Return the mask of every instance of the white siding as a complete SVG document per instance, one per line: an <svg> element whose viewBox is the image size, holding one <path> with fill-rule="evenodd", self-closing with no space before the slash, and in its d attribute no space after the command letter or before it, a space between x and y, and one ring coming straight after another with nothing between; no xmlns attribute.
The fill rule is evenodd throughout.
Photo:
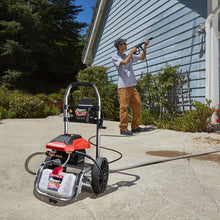
<svg viewBox="0 0 220 220"><path fill-rule="evenodd" d="M143 0L109 0L107 4L105 15L102 22L96 42L96 46L93 50L92 66L96 66L101 65L109 68L108 72L110 81L117 84L117 72L112 62L112 56L116 51L113 45L115 39L122 37L128 39L128 50L137 44L153 36L158 36L150 42L147 51L148 71L152 73L157 73L164 66L166 62L171 65L180 65L180 71L184 74L187 70L190 74L192 93L192 98L197 100L204 101L205 97L205 33L196 38L193 33L198 30L198 25L205 22L207 15L207 9L206 0ZM142 73L147 74L146 61L140 61L133 66L137 78Z"/></svg>

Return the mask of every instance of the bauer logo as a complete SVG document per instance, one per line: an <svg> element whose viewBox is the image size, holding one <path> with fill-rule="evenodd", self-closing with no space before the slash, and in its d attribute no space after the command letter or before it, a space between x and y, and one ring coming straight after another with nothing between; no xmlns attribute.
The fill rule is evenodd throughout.
<svg viewBox="0 0 220 220"><path fill-rule="evenodd" d="M58 189L59 189L63 179L63 176L59 175L56 175L51 173L49 176L48 185L48 187L47 188L54 191L58 191Z"/></svg>

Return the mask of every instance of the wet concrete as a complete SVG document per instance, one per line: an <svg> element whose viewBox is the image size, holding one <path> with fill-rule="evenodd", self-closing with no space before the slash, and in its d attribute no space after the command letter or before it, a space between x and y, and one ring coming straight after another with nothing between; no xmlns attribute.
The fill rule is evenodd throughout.
<svg viewBox="0 0 220 220"><path fill-rule="evenodd" d="M163 151L148 151L145 153L152 156L167 157L169 158L182 156L189 155L193 155L186 152L174 151L161 150ZM212 161L218 163L220 163L220 155L218 154L208 154L210 155L205 155L193 157L187 158L188 159L193 159L207 161Z"/></svg>

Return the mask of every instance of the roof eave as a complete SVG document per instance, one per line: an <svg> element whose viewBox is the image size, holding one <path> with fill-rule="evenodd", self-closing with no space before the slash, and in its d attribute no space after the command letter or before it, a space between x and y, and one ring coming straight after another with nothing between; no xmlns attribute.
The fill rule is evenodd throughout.
<svg viewBox="0 0 220 220"><path fill-rule="evenodd" d="M89 32L87 36L86 41L82 55L82 62L87 65L91 65L92 59L92 52L94 45L95 41L97 37L99 26L101 22L102 18L104 14L105 7L107 2L107 0L98 0L96 4L96 7L94 11L92 21L90 25Z"/></svg>

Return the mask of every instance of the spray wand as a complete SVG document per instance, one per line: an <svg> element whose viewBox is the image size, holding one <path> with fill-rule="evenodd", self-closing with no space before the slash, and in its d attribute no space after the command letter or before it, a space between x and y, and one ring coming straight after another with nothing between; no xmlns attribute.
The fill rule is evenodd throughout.
<svg viewBox="0 0 220 220"><path fill-rule="evenodd" d="M143 42L138 44L134 47L141 48L143 51L142 45L146 42ZM151 40L155 38L156 37L153 37L149 38L149 40Z"/></svg>
<svg viewBox="0 0 220 220"><path fill-rule="evenodd" d="M141 42L143 43L140 43L134 46L138 49L137 52L135 53L136 55L140 54L140 48L143 52L143 48L142 45L146 42ZM155 36L148 39L151 40L155 38L156 37L158 36Z"/></svg>
<svg viewBox="0 0 220 220"><path fill-rule="evenodd" d="M143 51L142 45L146 42L141 42L143 43L140 43L135 46L138 50L135 54L139 54L140 53L140 49L142 49ZM169 26L167 31L166 29L164 32L163 32L157 35L150 38L148 39L151 40L161 35L167 33L165 32L170 31L171 28Z"/></svg>

